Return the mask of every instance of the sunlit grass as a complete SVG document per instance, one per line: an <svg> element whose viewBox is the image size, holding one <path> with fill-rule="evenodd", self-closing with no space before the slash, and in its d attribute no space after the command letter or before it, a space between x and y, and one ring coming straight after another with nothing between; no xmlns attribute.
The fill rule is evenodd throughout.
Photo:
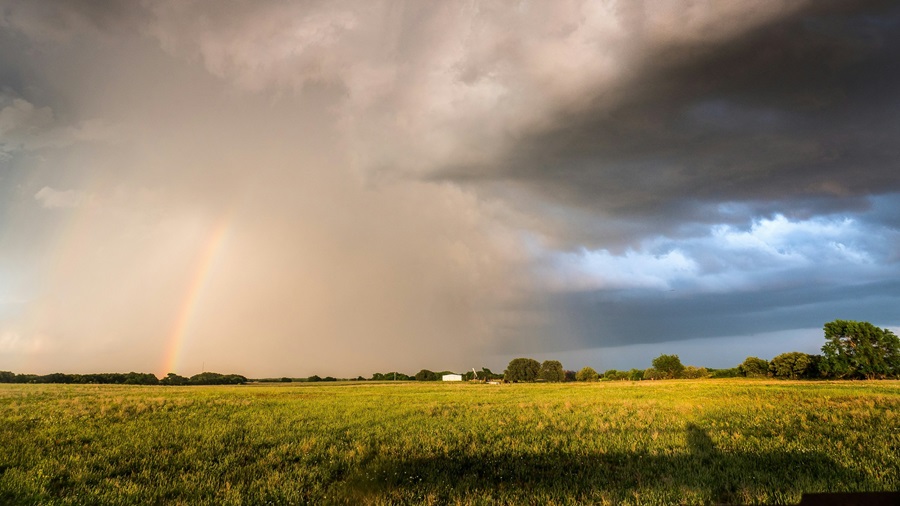
<svg viewBox="0 0 900 506"><path fill-rule="evenodd" d="M484 385L431 383L234 386L222 387L147 387L76 385L0 385L0 504L302 504L306 503L435 504L518 504L797 503L802 492L845 491L893 491L900 487L900 381L836 383L724 380L585 384Z"/></svg>

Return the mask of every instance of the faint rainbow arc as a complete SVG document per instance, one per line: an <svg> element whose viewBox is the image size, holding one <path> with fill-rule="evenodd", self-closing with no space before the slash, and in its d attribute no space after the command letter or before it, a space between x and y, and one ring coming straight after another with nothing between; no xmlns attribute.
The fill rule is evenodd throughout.
<svg viewBox="0 0 900 506"><path fill-rule="evenodd" d="M179 307L176 320L168 339L164 360L159 374L162 378L170 372L177 372L177 370L186 339L188 329L199 301L201 293L207 283L214 264L218 256L228 231L230 220L222 218L215 226L206 242L195 268L183 300Z"/></svg>

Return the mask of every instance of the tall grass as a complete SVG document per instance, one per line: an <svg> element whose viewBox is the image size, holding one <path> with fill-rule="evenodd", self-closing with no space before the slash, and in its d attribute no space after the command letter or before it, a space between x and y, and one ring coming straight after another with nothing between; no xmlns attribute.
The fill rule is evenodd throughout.
<svg viewBox="0 0 900 506"><path fill-rule="evenodd" d="M430 383L236 386L183 388L79 385L0 385L0 503L21 504L612 504L797 503L802 492L900 490L900 382L795 383L740 380L588 384L483 385Z"/></svg>

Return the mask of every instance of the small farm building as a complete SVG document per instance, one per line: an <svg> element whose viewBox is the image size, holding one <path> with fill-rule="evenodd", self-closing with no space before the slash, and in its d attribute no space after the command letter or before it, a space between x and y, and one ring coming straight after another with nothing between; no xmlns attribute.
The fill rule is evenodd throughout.
<svg viewBox="0 0 900 506"><path fill-rule="evenodd" d="M445 381L462 381L462 376L458 374L446 374L442 376L442 380Z"/></svg>

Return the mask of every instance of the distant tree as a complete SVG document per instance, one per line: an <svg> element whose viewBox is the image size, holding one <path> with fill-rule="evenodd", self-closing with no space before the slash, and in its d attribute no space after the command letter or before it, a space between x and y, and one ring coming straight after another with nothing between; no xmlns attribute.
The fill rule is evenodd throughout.
<svg viewBox="0 0 900 506"><path fill-rule="evenodd" d="M243 384L247 382L247 378L241 375L231 374L225 375L213 372L203 372L189 378L188 384L195 385L228 385Z"/></svg>
<svg viewBox="0 0 900 506"><path fill-rule="evenodd" d="M712 368L708 369L710 373L710 378L731 378L743 376L742 375L738 366L733 368L721 369L716 369Z"/></svg>
<svg viewBox="0 0 900 506"><path fill-rule="evenodd" d="M0 371L0 383L14 383L16 375L12 372L8 371Z"/></svg>
<svg viewBox="0 0 900 506"><path fill-rule="evenodd" d="M554 360L546 360L541 364L539 372L539 378L549 382L561 382L565 380L565 372L560 361Z"/></svg>
<svg viewBox="0 0 900 506"><path fill-rule="evenodd" d="M643 379L644 379L644 370L633 368L628 373L629 375L629 379L633 381L639 381Z"/></svg>
<svg viewBox="0 0 900 506"><path fill-rule="evenodd" d="M810 355L800 352L783 353L773 358L769 366L770 373L776 378L787 379L798 379L807 375L807 371L812 362Z"/></svg>
<svg viewBox="0 0 900 506"><path fill-rule="evenodd" d="M220 384L222 380L222 375L218 373L210 372L204 372L191 376L189 379L189 384L194 385L211 385Z"/></svg>
<svg viewBox="0 0 900 506"><path fill-rule="evenodd" d="M322 380L323 379L319 376L317 375L313 375L307 378L307 382L321 382Z"/></svg>
<svg viewBox="0 0 900 506"><path fill-rule="evenodd" d="M68 374L60 373L52 373L40 377L40 383L51 383L68 384L73 383L73 376Z"/></svg>
<svg viewBox="0 0 900 506"><path fill-rule="evenodd" d="M483 368L479 371L474 371L470 370L462 374L464 380L469 381L471 380L484 381L500 379L503 379L503 375L494 373L488 368ZM449 374L453 372L448 371Z"/></svg>
<svg viewBox="0 0 900 506"><path fill-rule="evenodd" d="M666 375L656 369L652 367L644 370L642 379L647 380L654 380L665 379Z"/></svg>
<svg viewBox="0 0 900 506"><path fill-rule="evenodd" d="M842 320L836 320L825 324L824 328L826 343L822 348L823 355L819 368L823 374L838 378L864 378L871 379L900 376L900 339L888 329L879 328L868 322L862 322Z"/></svg>
<svg viewBox="0 0 900 506"><path fill-rule="evenodd" d="M166 377L160 380L160 384L173 386L184 385L188 384L189 380L187 377L181 376L175 373L168 373Z"/></svg>
<svg viewBox="0 0 900 506"><path fill-rule="evenodd" d="M689 365L685 367L681 374L681 377L687 379L699 379L708 378L710 375L709 371L704 367L697 367Z"/></svg>
<svg viewBox="0 0 900 506"><path fill-rule="evenodd" d="M432 371L424 369L417 373L414 377L416 381L436 381L441 379L438 374Z"/></svg>
<svg viewBox="0 0 900 506"><path fill-rule="evenodd" d="M293 381L290 377L282 377L280 381L284 383L289 383Z"/></svg>
<svg viewBox="0 0 900 506"><path fill-rule="evenodd" d="M509 382L528 382L535 381L538 377L541 367L540 363L533 359L527 358L516 358L509 363L504 375L504 379Z"/></svg>
<svg viewBox="0 0 900 506"><path fill-rule="evenodd" d="M83 382L91 384L115 384L124 383L125 379L125 375L118 373L95 373L83 375Z"/></svg>
<svg viewBox="0 0 900 506"><path fill-rule="evenodd" d="M503 374L494 373L488 368L482 368L482 375L489 380L500 380L504 378ZM478 376L481 377L481 375Z"/></svg>
<svg viewBox="0 0 900 506"><path fill-rule="evenodd" d="M575 371L569 370L565 370L565 379L564 381L568 382L572 382L576 381L576 377L577 373Z"/></svg>
<svg viewBox="0 0 900 506"><path fill-rule="evenodd" d="M224 379L226 383L224 384L246 384L249 379L242 375L233 374L225 375Z"/></svg>
<svg viewBox="0 0 900 506"><path fill-rule="evenodd" d="M599 378L599 374L592 368L587 366L579 370L576 374L576 380L584 382L589 381L597 381Z"/></svg>
<svg viewBox="0 0 900 506"><path fill-rule="evenodd" d="M144 373L130 372L125 375L125 384L146 385L155 385L159 383L158 379L155 375L148 373Z"/></svg>
<svg viewBox="0 0 900 506"><path fill-rule="evenodd" d="M629 377L629 373L626 371L622 371L614 369L610 369L601 374L601 380L608 381L616 381L627 380Z"/></svg>
<svg viewBox="0 0 900 506"><path fill-rule="evenodd" d="M684 369L684 367L679 359L678 355L666 355L664 354L659 356L652 361L653 368L661 374L664 378L668 379L679 378Z"/></svg>
<svg viewBox="0 0 900 506"><path fill-rule="evenodd" d="M371 379L377 381L410 380L415 378L399 372L393 371L392 372L382 373L374 373Z"/></svg>
<svg viewBox="0 0 900 506"><path fill-rule="evenodd" d="M768 361L755 357L751 356L746 358L742 364L738 366L741 375L747 377L765 377L769 372L769 365Z"/></svg>
<svg viewBox="0 0 900 506"><path fill-rule="evenodd" d="M386 379L393 380L402 381L406 381L413 380L415 377L400 372L391 372L386 374Z"/></svg>

